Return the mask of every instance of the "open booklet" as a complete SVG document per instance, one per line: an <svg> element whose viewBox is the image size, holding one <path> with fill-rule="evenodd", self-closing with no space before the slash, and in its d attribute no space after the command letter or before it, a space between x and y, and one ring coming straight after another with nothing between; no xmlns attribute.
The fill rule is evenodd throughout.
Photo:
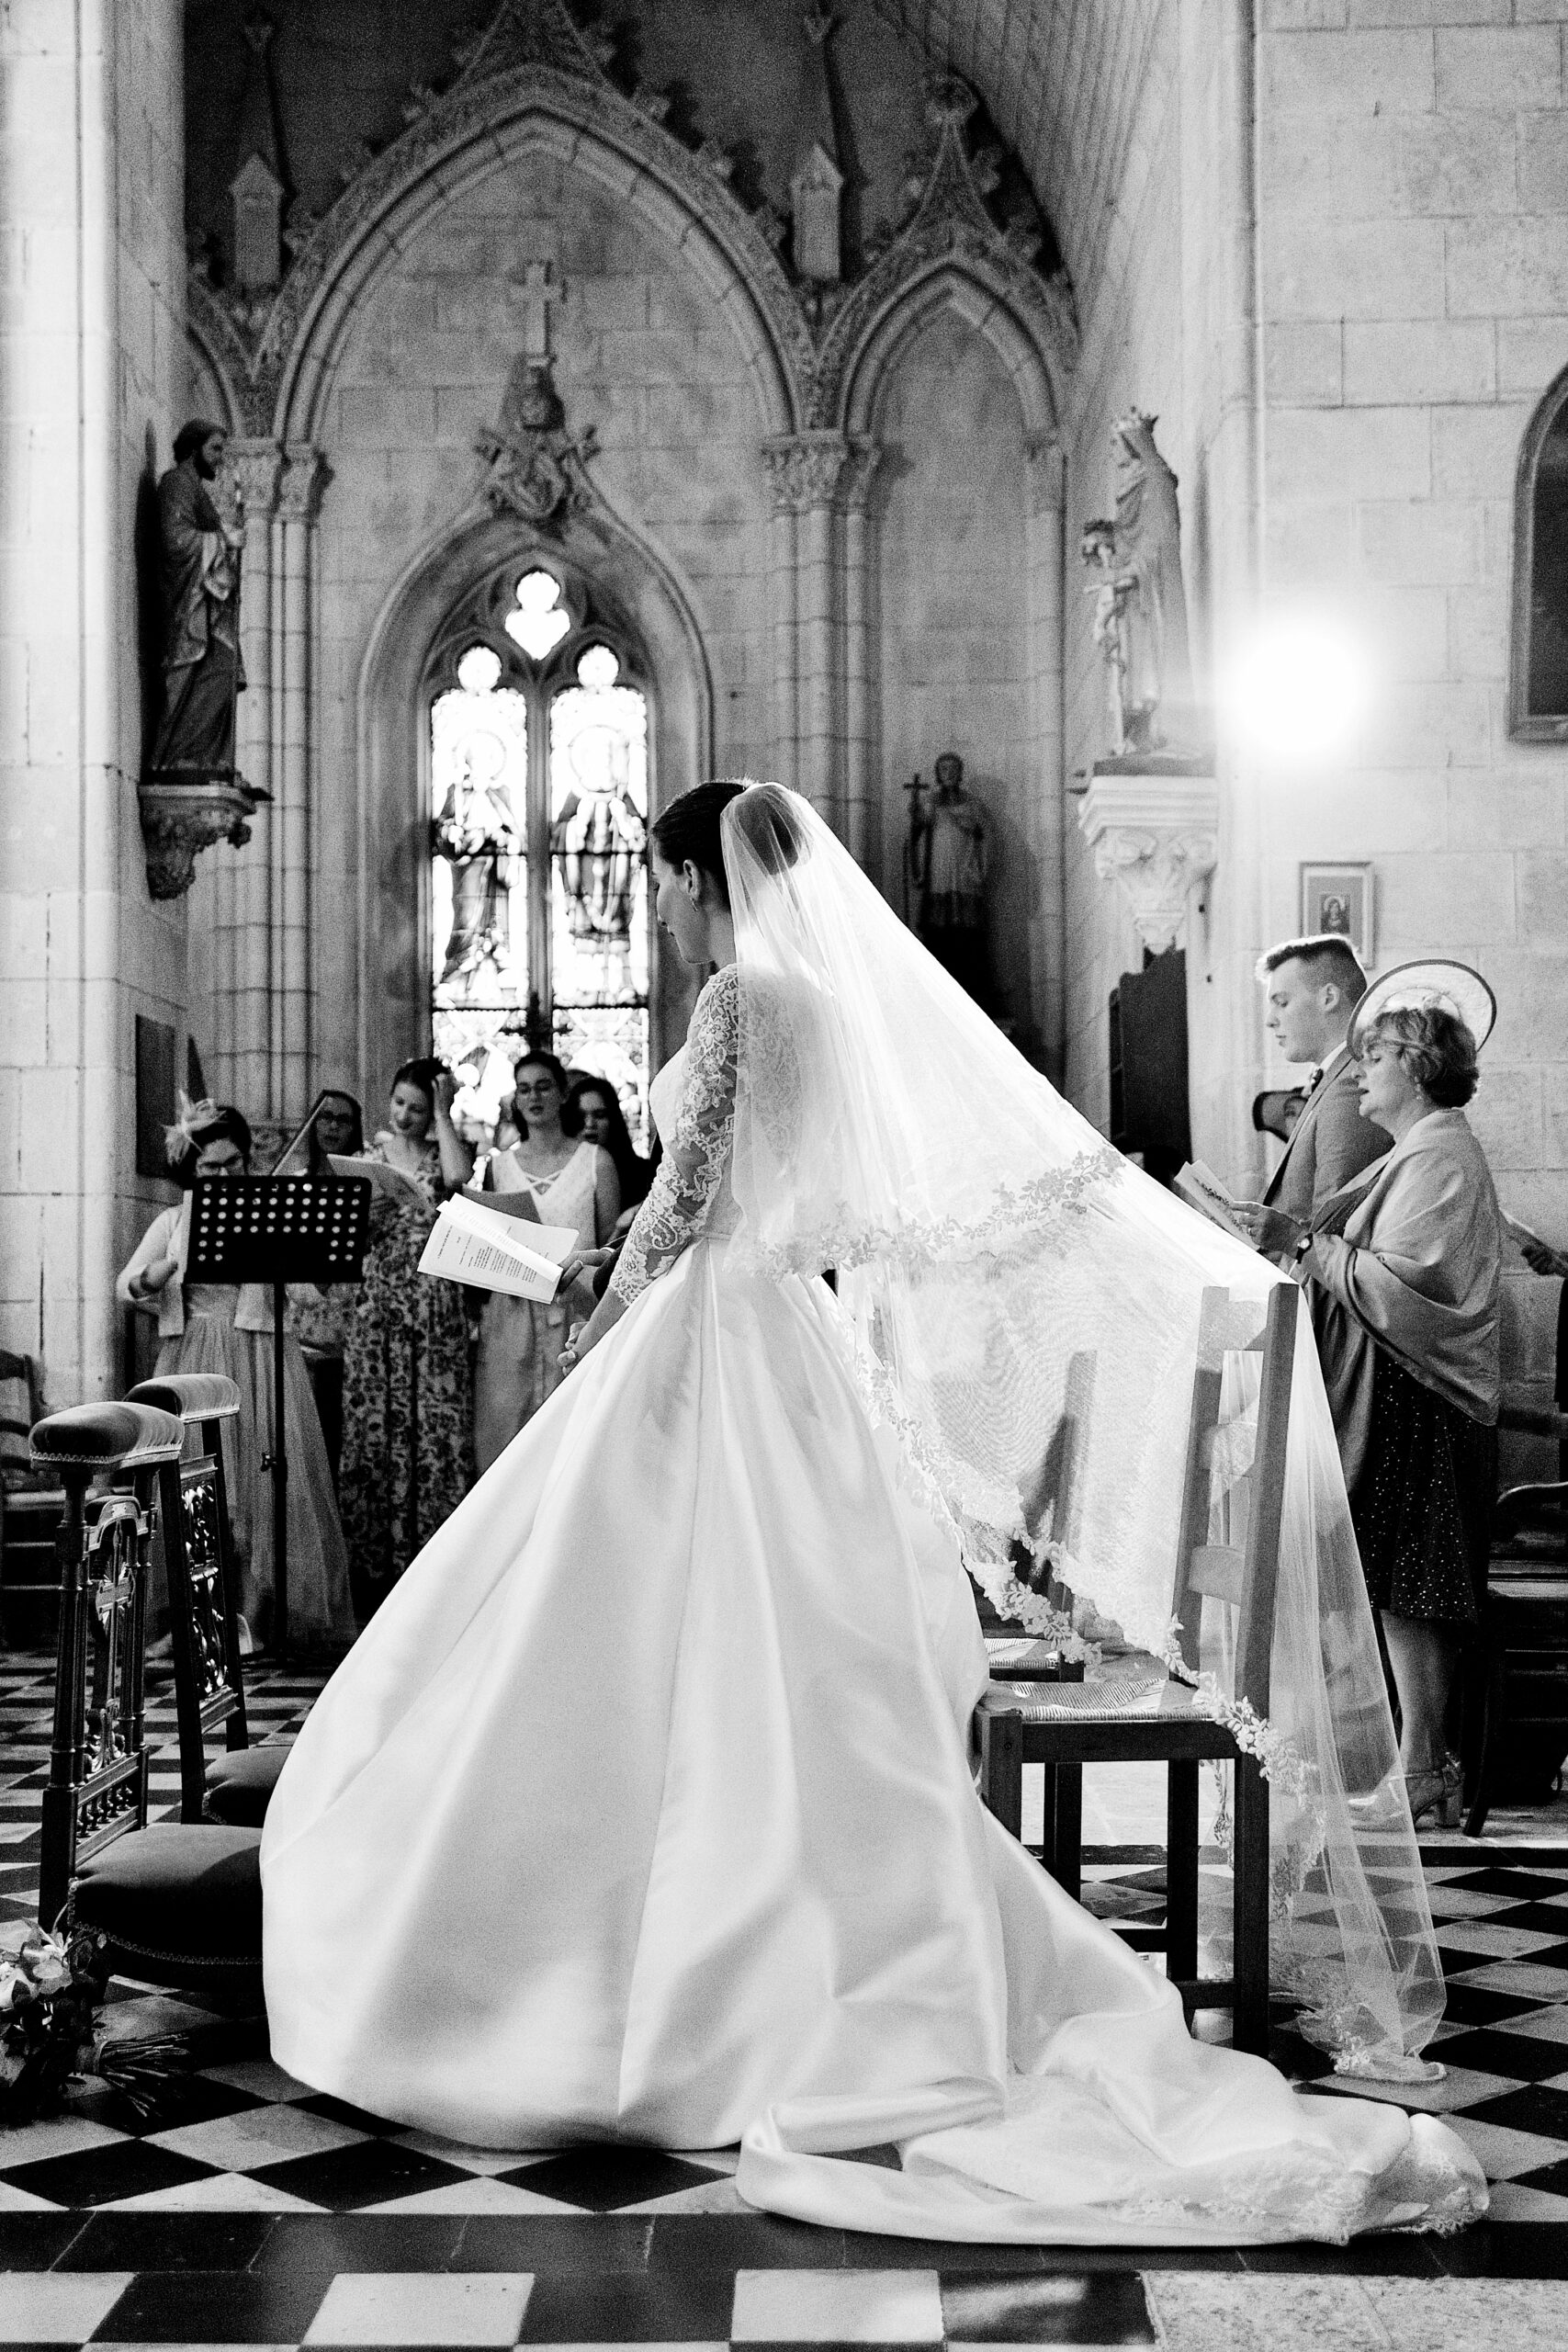
<svg viewBox="0 0 1568 2352"><path fill-rule="evenodd" d="M1185 1165L1172 1180L1172 1187L1182 1200L1227 1233L1245 1242L1248 1238L1233 1213L1239 1204L1224 1182L1202 1162L1194 1162Z"/></svg>
<svg viewBox="0 0 1568 2352"><path fill-rule="evenodd" d="M428 1213L430 1203L427 1195L408 1174L384 1161L367 1158L328 1155L328 1164L335 1176L346 1178L363 1178L371 1183L376 1200L386 1199L398 1208L416 1206Z"/></svg>
<svg viewBox="0 0 1568 2352"><path fill-rule="evenodd" d="M562 1264L581 1248L577 1230L546 1226L519 1209L502 1210L461 1191L444 1204L419 1262L419 1272L537 1302L547 1302L557 1295Z"/></svg>

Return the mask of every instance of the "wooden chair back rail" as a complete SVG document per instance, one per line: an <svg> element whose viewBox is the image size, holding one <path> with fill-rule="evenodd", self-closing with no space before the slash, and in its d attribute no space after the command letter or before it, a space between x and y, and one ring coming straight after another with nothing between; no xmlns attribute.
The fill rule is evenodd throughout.
<svg viewBox="0 0 1568 2352"><path fill-rule="evenodd" d="M227 1535L229 1526L220 1422L201 1423L203 1452L199 1456L164 1464L160 1476L160 1498L175 1657L175 1698L181 1764L181 1820L193 1824L204 1819L207 1793L205 1750L207 1739L222 1728L229 1749L246 1747L248 1733L238 1637L237 1609Z"/></svg>
<svg viewBox="0 0 1568 2352"><path fill-rule="evenodd" d="M117 1479L89 1530L84 1502L86 1477L66 1476L66 1506L56 1539L61 1596L58 1666L49 1781L43 1793L39 1894L39 1920L51 1927L64 1909L79 1866L126 1832L145 1826L149 1808L142 1670L148 1562L153 1519L152 1492L158 1470L151 1466ZM92 1696L88 1696L89 1648L92 1652ZM92 1640L96 1618L103 1641Z"/></svg>
<svg viewBox="0 0 1568 2352"><path fill-rule="evenodd" d="M1226 1727L1183 1710L1163 1715L1085 1717L1066 1713L1026 1720L1021 1707L995 1693L980 1711L982 1789L987 1804L1012 1835L1021 1835L1021 1775L1025 1761L1046 1768L1044 1864L1076 1896L1081 1875L1081 1772L1090 1761L1161 1761L1167 1766L1167 1926L1136 1931L1138 1948L1165 1950L1168 1972L1189 2007L1231 2007L1236 2047L1263 2052L1269 2028L1269 1790L1254 1759L1240 1752ZM1195 1669L1201 1600L1217 1596L1237 1608L1236 1689L1261 1713L1267 1712L1294 1351L1301 1303L1297 1286L1286 1282L1271 1291L1260 1330L1258 1311L1212 1290L1203 1295L1179 1530L1174 1611L1183 1656ZM1207 1757L1235 1764L1234 1977L1223 1983L1198 1980L1199 1765ZM1254 1459L1229 1492L1229 1543L1210 1543L1211 1500L1225 1351L1262 1353Z"/></svg>
<svg viewBox="0 0 1568 2352"><path fill-rule="evenodd" d="M1199 1620L1202 1597L1227 1601L1238 1609L1237 1691L1261 1713L1267 1712L1282 1489L1283 1448L1288 1425L1295 1327L1301 1295L1294 1284L1281 1284L1271 1295L1261 1324L1256 1307L1231 1301L1224 1290L1206 1290L1201 1310L1198 1367L1195 1376L1174 1607L1181 1652L1190 1670L1197 1668ZM1253 1460L1229 1494L1232 1542L1219 1545L1208 1542L1213 1459L1219 1430L1224 1357L1227 1351L1256 1353L1264 1359Z"/></svg>
<svg viewBox="0 0 1568 2352"><path fill-rule="evenodd" d="M1239 1606L1236 1658L1236 1694L1263 1716L1269 1711L1272 1649L1295 1344L1303 1297L1295 1283L1280 1284L1270 1298L1253 1464L1248 1476L1248 1515L1243 1593Z"/></svg>

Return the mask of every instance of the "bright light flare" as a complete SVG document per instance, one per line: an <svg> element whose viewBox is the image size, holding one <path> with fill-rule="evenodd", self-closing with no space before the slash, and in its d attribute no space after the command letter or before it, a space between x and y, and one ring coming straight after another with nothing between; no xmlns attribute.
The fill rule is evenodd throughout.
<svg viewBox="0 0 1568 2352"><path fill-rule="evenodd" d="M1231 676L1227 700L1233 718L1253 747L1282 764L1313 762L1348 748L1367 707L1371 681L1365 655L1344 626L1314 614L1276 616L1260 627L1239 659Z"/></svg>

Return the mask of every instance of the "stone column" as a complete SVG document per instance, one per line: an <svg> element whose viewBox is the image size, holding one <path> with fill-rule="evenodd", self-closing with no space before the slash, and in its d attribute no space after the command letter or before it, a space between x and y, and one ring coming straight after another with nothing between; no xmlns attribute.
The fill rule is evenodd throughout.
<svg viewBox="0 0 1568 2352"><path fill-rule="evenodd" d="M1043 1037L1050 1076L1060 1080L1065 1039L1064 709L1063 653L1065 452L1055 435L1032 435L1026 447L1027 500L1025 542L1028 606L1031 778L1029 842L1037 884L1032 895L1030 944L1033 1001L1043 1007Z"/></svg>
<svg viewBox="0 0 1568 2352"><path fill-rule="evenodd" d="M799 437L797 547L797 768L799 787L840 835L844 829L841 742L840 724L840 607L838 550L838 492L850 450L846 437L835 432L814 432Z"/></svg>
<svg viewBox="0 0 1568 2352"><path fill-rule="evenodd" d="M276 543L278 561L273 616L275 756L276 797L270 831L271 930L269 969L271 1009L268 1098L270 1116L286 1124L302 1117L308 1105L310 1076L310 878L312 642L316 518L327 472L321 453L308 444L289 444L279 485Z"/></svg>
<svg viewBox="0 0 1568 2352"><path fill-rule="evenodd" d="M771 566L773 611L773 755L768 767L776 780L792 786L797 782L797 651L798 583L797 580L798 444L791 438L765 443L762 453L771 498Z"/></svg>
<svg viewBox="0 0 1568 2352"><path fill-rule="evenodd" d="M245 779L276 797L257 810L251 844L232 857L217 861L214 875L219 937L215 960L213 1082L222 1095L261 1114L268 1102L268 944L271 922L269 847L276 795L271 720L272 628L275 518L284 455L270 440L242 440L230 444L228 467L235 509L246 530L242 579L241 630L247 686L237 706L236 763Z"/></svg>
<svg viewBox="0 0 1568 2352"><path fill-rule="evenodd" d="M874 748L871 702L871 568L875 557L868 520L871 493L882 450L868 439L852 441L838 489L842 518L843 681L842 733L844 840L858 862L871 871L878 851L876 829L880 809L880 780L874 771Z"/></svg>
<svg viewBox="0 0 1568 2352"><path fill-rule="evenodd" d="M6 299L0 327L0 1344L41 1358L48 1398L60 1407L117 1392L122 1370L114 1276L170 1190L135 1169L135 1017L153 1018L179 1035L186 1008L186 912L182 902L151 900L137 804L144 717L137 655L139 599L157 587L137 574L134 519L156 472L168 464L184 345L182 33L175 0L78 0L0 10L0 74L6 97L0 182Z"/></svg>

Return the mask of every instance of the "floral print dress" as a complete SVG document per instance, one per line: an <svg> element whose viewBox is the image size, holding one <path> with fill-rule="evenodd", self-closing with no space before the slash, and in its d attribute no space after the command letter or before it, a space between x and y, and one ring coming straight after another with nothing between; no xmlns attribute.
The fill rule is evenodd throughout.
<svg viewBox="0 0 1568 2352"><path fill-rule="evenodd" d="M367 1615L461 1500L471 1479L472 1415L468 1329L462 1291L455 1284L418 1273L418 1263L446 1188L441 1177L438 1149L429 1142L413 1177L429 1206L406 1206L366 1255L363 1281L348 1328L344 1357L344 1432L339 1506L358 1607ZM393 1164L379 1136L365 1156Z"/></svg>

